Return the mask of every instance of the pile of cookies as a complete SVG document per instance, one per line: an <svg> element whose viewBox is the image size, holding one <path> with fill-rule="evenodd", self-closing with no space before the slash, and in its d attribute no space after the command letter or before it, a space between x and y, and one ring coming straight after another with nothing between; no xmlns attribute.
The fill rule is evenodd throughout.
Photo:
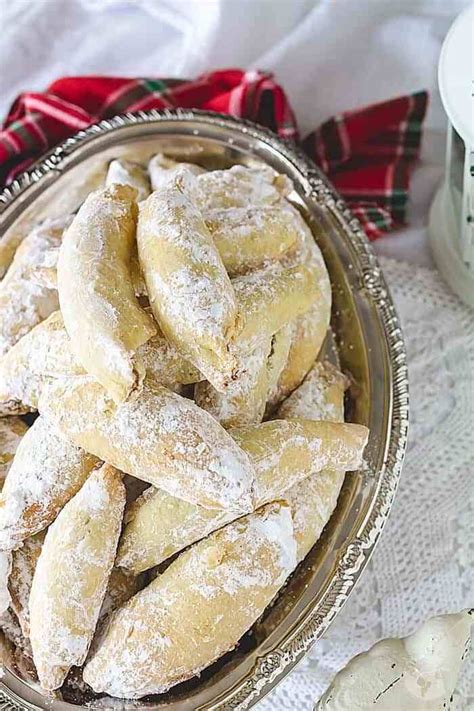
<svg viewBox="0 0 474 711"><path fill-rule="evenodd" d="M156 154L146 167L126 160L111 161L104 186L90 193L75 215L41 222L22 240L0 285L0 434L3 486L0 505L0 622L5 634L32 660L40 686L48 693L61 688L73 666L92 691L130 699L161 693L194 676L236 645L273 600L293 570L315 544L334 509L346 471L359 468L369 432L362 426L343 422L346 378L331 365L317 360L330 320L331 288L323 258L303 217L287 198L293 187L287 178L263 166L241 166L209 171Z"/></svg>

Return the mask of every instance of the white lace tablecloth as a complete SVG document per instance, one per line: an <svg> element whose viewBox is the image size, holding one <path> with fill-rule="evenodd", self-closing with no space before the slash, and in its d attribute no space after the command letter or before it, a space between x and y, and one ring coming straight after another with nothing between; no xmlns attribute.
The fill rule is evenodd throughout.
<svg viewBox="0 0 474 711"><path fill-rule="evenodd" d="M473 550L474 546L473 454L474 450L473 423L474 332L474 314L454 296L435 271L382 257L381 263L393 295L403 327L407 346L410 387L410 431L408 451L395 503L379 543L357 587L329 630L288 678L258 705L259 711L309 711L336 672L352 657L382 638L409 634L428 617L441 613L455 612L474 604ZM474 707L474 666L471 660L466 664L455 694L453 709L466 711Z"/></svg>

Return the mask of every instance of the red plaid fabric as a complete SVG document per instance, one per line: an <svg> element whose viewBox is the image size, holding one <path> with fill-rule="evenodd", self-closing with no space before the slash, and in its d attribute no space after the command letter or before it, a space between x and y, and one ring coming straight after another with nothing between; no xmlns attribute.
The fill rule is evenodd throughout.
<svg viewBox="0 0 474 711"><path fill-rule="evenodd" d="M6 185L49 149L77 131L103 119L122 113L142 110L184 107L215 111L249 119L272 130L281 137L298 141L299 137L295 117L284 91L269 73L228 69L205 74L192 81L171 79L137 79L110 77L70 77L57 80L43 93L23 93L15 100L0 132L0 184ZM410 168L419 155L422 124L427 104L427 92L420 92L332 118L305 139L302 145L309 155L329 177L361 222L369 238L375 239L385 232L404 224L408 194Z"/></svg>

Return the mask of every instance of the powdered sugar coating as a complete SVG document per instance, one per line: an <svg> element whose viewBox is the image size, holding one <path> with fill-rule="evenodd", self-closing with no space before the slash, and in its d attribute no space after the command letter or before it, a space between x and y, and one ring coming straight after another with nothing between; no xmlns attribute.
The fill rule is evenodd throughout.
<svg viewBox="0 0 474 711"><path fill-rule="evenodd" d="M58 259L58 287L61 310L74 354L86 371L94 376L110 393L118 403L137 390L144 375L144 367L135 353L136 349L157 332L153 319L138 304L131 279L130 266L135 244L136 216L135 191L126 185L116 185L90 193L65 234Z"/></svg>
<svg viewBox="0 0 474 711"><path fill-rule="evenodd" d="M236 329L231 347L249 354L259 345L297 317L305 313L318 299L318 286L312 269L304 265L284 269L277 264L235 279L231 283L235 291L239 310Z"/></svg>
<svg viewBox="0 0 474 711"><path fill-rule="evenodd" d="M340 469L325 469L317 475L307 478L290 489L285 495L285 499L291 508L295 533L298 549L297 558L299 563L305 557L320 537L336 506L338 498L345 476L345 471Z"/></svg>
<svg viewBox="0 0 474 711"><path fill-rule="evenodd" d="M247 454L255 470L254 496L252 510L264 504L286 496L289 489L308 477L316 476L325 467L351 467L361 459L366 439L366 430L357 426L328 424L299 420L289 422L281 420L239 430L230 430ZM151 487L131 506L126 517L126 526L119 545L118 564L139 572L158 564L182 549L236 518L236 514L232 512L213 511L168 495L161 491Z"/></svg>
<svg viewBox="0 0 474 711"><path fill-rule="evenodd" d="M6 611L10 604L11 598L8 586L8 581L12 566L12 556L10 551L0 551L0 614Z"/></svg>
<svg viewBox="0 0 474 711"><path fill-rule="evenodd" d="M96 463L96 459L77 446L62 437L50 423L40 416L25 434L18 448L4 484L0 499L0 549L7 550L15 548L27 537L45 528L55 517L64 505L79 489Z"/></svg>
<svg viewBox="0 0 474 711"><path fill-rule="evenodd" d="M12 462L17 449L22 438L28 429L27 425L18 417L7 417L5 418L0 418L0 491L3 486L4 481Z"/></svg>
<svg viewBox="0 0 474 711"><path fill-rule="evenodd" d="M84 662L96 625L112 567L125 503L125 491L118 472L106 464L94 471L78 493L65 506L49 529L35 570L30 597L30 636L35 664L42 687L48 690L60 687L71 665L80 665Z"/></svg>
<svg viewBox="0 0 474 711"><path fill-rule="evenodd" d="M190 503L181 501L181 503L195 509L199 508L211 517L220 518L221 523L218 525L223 525L229 517L234 517L238 514L234 511L231 512L206 509L202 508ZM284 359L282 355L280 359L275 357L274 362L270 362L269 365L267 376L271 378L273 383L276 381L277 377L276 373L281 372L283 359ZM302 250L297 256L290 250L291 254L287 253L282 257L285 265L292 266L298 264L301 258ZM265 205L267 199L269 200L268 204L272 206L277 204L277 202L273 202L272 191L268 189L268 186L259 186L262 191L262 204ZM262 579L262 575L260 571L254 569L253 573L249 573L247 580L247 584L255 583ZM215 596L211 586L204 582L200 586L199 592L212 598ZM226 586L225 592L228 594L238 594L239 586L232 582ZM244 377L240 376L242 380L241 384L237 379L237 391L241 392L246 390L245 389ZM213 621L215 626L220 624L225 615L221 613L216 615ZM273 536L275 541L278 541L281 535L281 531L276 526ZM264 469L270 467L270 468L274 466L274 460L268 457ZM235 210L239 210L242 208L231 207L222 211L224 215L225 210L230 214ZM262 181L271 185L276 175L273 172L271 179ZM97 504L100 505L100 500L101 498L98 492L95 492L95 499ZM196 451L198 457L203 453L200 445L197 446ZM277 199L281 200L281 186L277 190L274 185L275 191L279 196ZM140 439L141 433L140 431L140 436L137 437L136 446L142 446ZM283 458L284 459L288 457L287 450L282 450ZM38 385L36 392L36 402L39 396L40 389ZM150 489L145 493L151 497L154 490ZM174 498L163 492L158 492L163 494L163 496L172 499ZM276 355L281 355L284 349L282 348L277 351ZM324 506L322 507L320 517L322 520L324 513ZM249 208L242 207L243 212L249 212ZM85 378L83 382L91 382L91 378ZM115 411L115 406L112 402L110 409ZM186 536L189 531L183 528L182 530ZM309 260L311 263L311 250L309 250ZM292 563L292 567L294 567L295 561L293 556ZM291 328L287 325L284 330L287 331ZM296 485L292 491L296 491L299 485ZM209 529L202 535L207 535L211 529ZM311 477L312 482L316 481L316 477ZM313 261L313 266L317 264L317 259ZM79 379L83 379L81 373L79 373ZM164 341L163 341L164 346L170 345ZM62 385L65 384L63 375L60 376L63 378ZM286 339L286 344L285 349L288 345L288 339ZM229 388L232 388L233 384L231 381ZM170 382L168 386L172 387L172 382ZM259 180L261 184L262 180L260 175ZM233 374L235 377L236 372L235 368ZM105 409L109 408L109 404L107 404ZM282 186L286 181L281 181ZM258 201L260 198L253 196ZM247 372L242 369L241 373ZM305 316L307 316L309 312L306 312ZM279 247L283 247L281 243ZM251 295L249 291L249 299ZM252 370L251 366L248 370ZM25 378L24 384L26 384L26 380ZM276 496L274 492L272 496ZM255 505L255 501L254 499L253 505ZM308 323L311 321L308 318ZM271 214L269 209L268 213ZM301 502L297 505L300 506ZM140 347L140 350L144 347ZM234 355L236 352L234 349ZM295 516L295 522L297 520Z"/></svg>
<svg viewBox="0 0 474 711"><path fill-rule="evenodd" d="M12 553L12 566L8 582L8 587L11 597L11 606L17 617L25 637L29 637L29 600L32 583L36 567L42 548L46 531L42 532L25 540L22 546ZM99 617L101 619L119 607L140 589L141 577L134 574L124 569L114 567L111 572ZM104 497L99 493L99 500Z"/></svg>
<svg viewBox="0 0 474 711"><path fill-rule="evenodd" d="M85 371L73 354L70 340L65 328L61 312L56 310L46 319L35 327L15 344L0 360L0 407L23 412L37 409L39 397L43 384L47 379L65 376L70 377L84 375Z"/></svg>
<svg viewBox="0 0 474 711"><path fill-rule="evenodd" d="M169 493L210 508L226 508L239 512L249 510L253 470L248 458L213 417L188 400L147 379L139 397L116 406L99 384L86 378L73 380L57 380L46 385L40 398L39 409L62 433L78 445L125 472L162 488Z"/></svg>
<svg viewBox="0 0 474 711"><path fill-rule="evenodd" d="M203 210L237 207L272 205L280 201L281 197L291 191L292 185L288 178L277 173L268 166L248 167L241 165L235 165L228 169L211 171L198 176L198 189L197 200L199 207Z"/></svg>
<svg viewBox="0 0 474 711"><path fill-rule="evenodd" d="M292 217L292 223L295 230L298 234L299 247L290 253L284 261L284 265L288 267L295 266L299 264L305 264L313 269L317 280L320 293L321 306L325 311L331 307L331 285L327 268L321 251L309 226L297 208L287 201L285 209Z"/></svg>
<svg viewBox="0 0 474 711"><path fill-rule="evenodd" d="M180 393L180 386L196 383L203 380L203 375L190 361L185 359L175 346L166 339L159 328L157 334L137 350L138 355L142 359L147 375L151 379L172 390Z"/></svg>
<svg viewBox="0 0 474 711"><path fill-rule="evenodd" d="M192 163L182 162L177 162L163 154L156 154L150 160L148 164L148 171L153 191L161 189L169 182L173 180L184 170L196 176L207 171L200 166Z"/></svg>
<svg viewBox="0 0 474 711"><path fill-rule="evenodd" d="M40 267L55 267L57 261L59 248L64 230L70 222L70 218L46 220L38 226L26 237L18 248L12 263L0 285L0 355L6 353L10 347L37 324L58 308L58 297L56 291L38 283L34 276L34 269Z"/></svg>
<svg viewBox="0 0 474 711"><path fill-rule="evenodd" d="M149 487L130 507L125 516L125 527L120 540L116 564L137 573L144 571L164 561L176 553L235 519L239 515L233 512L208 509L168 494L160 489Z"/></svg>
<svg viewBox="0 0 474 711"><path fill-rule="evenodd" d="M263 423L257 428L242 428L230 431L236 441L247 453L256 471L254 494L256 503L277 499L290 487L309 476L313 475L329 466L338 469L357 469L362 461L362 454L367 441L368 431L364 426L352 424L294 419L288 420L277 420Z"/></svg>
<svg viewBox="0 0 474 711"><path fill-rule="evenodd" d="M193 201L195 194L195 178L190 174L183 172L174 180L167 183L163 189L152 194L140 207L137 235L138 250L152 310L166 338L212 382L217 389L222 389L233 376L233 361L229 354L227 344L233 330L237 309L233 290L225 268L199 211Z"/></svg>
<svg viewBox="0 0 474 711"><path fill-rule="evenodd" d="M278 417L285 419L295 417L316 420L325 420L339 422L344 420L343 401L343 393L348 384L347 378L328 362L323 363L317 362L308 374L303 382L281 405L278 412Z"/></svg>
<svg viewBox="0 0 474 711"><path fill-rule="evenodd" d="M44 321L31 330L0 359L0 408L23 412L37 409L40 394L45 382L60 377L69 377L84 376L86 372L72 352L71 342L65 328L61 312L56 311ZM181 384L194 383L202 378L200 372L181 356L178 351L159 333L137 349L137 355L141 360L148 375L153 379L171 389L178 390Z"/></svg>
<svg viewBox="0 0 474 711"><path fill-rule="evenodd" d="M11 597L11 606L17 617L23 633L25 637L29 637L29 599L34 573L44 540L45 532L43 531L26 539L23 543L23 545L12 553L12 567L9 579L8 585Z"/></svg>
<svg viewBox="0 0 474 711"><path fill-rule="evenodd" d="M277 404L296 388L302 381L314 363L323 344L330 323L332 294L328 271L322 254L309 227L297 209L292 205L288 205L288 210L292 211L299 234L299 248L283 260L283 264L288 267L304 263L311 271L317 287L317 296L308 310L296 318L294 326L292 342L289 350L287 362L269 400L269 411L273 410Z"/></svg>
<svg viewBox="0 0 474 711"><path fill-rule="evenodd" d="M335 508L345 475L345 468L329 468L314 476L310 477L292 487L284 496L291 508L298 549L298 561L303 559L319 538L331 515ZM344 418L344 391L347 386L347 379L329 362L315 364L303 382L281 406L278 413L278 417L301 417L342 422Z"/></svg>
<svg viewBox="0 0 474 711"><path fill-rule="evenodd" d="M233 648L270 602L296 564L296 549L289 509L278 504L272 504L227 526L191 548L170 565L166 571L113 615L100 646L84 668L84 679L97 692L103 691L116 696L137 698L149 693L161 693L177 683L197 674L225 652Z"/></svg>
<svg viewBox="0 0 474 711"><path fill-rule="evenodd" d="M239 365L236 372L235 380L230 383L224 393L220 393L209 383L205 381L196 385L194 395L196 403L215 417L225 428L259 424L262 420L264 414L268 390L268 379L267 362L271 345L271 339L267 339L267 341L245 356L241 354L237 361Z"/></svg>
<svg viewBox="0 0 474 711"><path fill-rule="evenodd" d="M218 208L212 208L202 213L226 268L231 278L282 260L299 246L299 233L294 221L294 215L285 200L281 199L276 205Z"/></svg>
<svg viewBox="0 0 474 711"><path fill-rule="evenodd" d="M124 159L117 159L111 161L108 168L105 182L105 186L109 187L115 184L127 185L133 188L137 191L137 201L141 201L147 198L150 193L150 185L146 171L141 165L132 161Z"/></svg>

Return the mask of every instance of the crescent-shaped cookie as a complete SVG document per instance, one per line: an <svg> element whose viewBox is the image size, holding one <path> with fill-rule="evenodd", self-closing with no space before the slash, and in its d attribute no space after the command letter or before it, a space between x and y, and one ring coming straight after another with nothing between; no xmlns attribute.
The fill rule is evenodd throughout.
<svg viewBox="0 0 474 711"><path fill-rule="evenodd" d="M235 519L238 515L229 511L209 509L170 495L161 489L149 487L128 508L125 515L125 527L120 540L116 564L137 574L158 565L180 551Z"/></svg>
<svg viewBox="0 0 474 711"><path fill-rule="evenodd" d="M287 177L278 173L271 168L265 165L249 167L238 164L228 169L210 171L198 176L198 192L196 197L198 205L203 212L213 209L221 209L241 207L273 205L280 202L281 198L290 192L292 188L291 183Z"/></svg>
<svg viewBox="0 0 474 711"><path fill-rule="evenodd" d="M87 374L73 353L70 340L66 330L61 312L56 311L22 338L0 360L0 412L7 413L11 412L22 413L37 410L40 394L44 384L58 377L70 377L83 376ZM149 378L173 390L179 391L182 385L190 384L201 380L202 376L194 366L183 358L159 331L155 336L137 349L137 353Z"/></svg>
<svg viewBox="0 0 474 711"><path fill-rule="evenodd" d="M345 475L345 468L328 467L315 476L311 476L289 489L284 495L291 508L297 545L297 556L298 562L304 558L318 540L336 506ZM342 422L344 418L344 394L348 381L333 365L326 363L316 363L301 385L281 405L278 412L279 417L295 417Z"/></svg>
<svg viewBox="0 0 474 711"><path fill-rule="evenodd" d="M173 180L184 170L196 176L206 172L204 168L196 164L185 162L178 162L163 154L156 154L150 160L148 164L148 171L153 191L156 191L162 188L169 182Z"/></svg>
<svg viewBox="0 0 474 711"><path fill-rule="evenodd" d="M166 338L220 391L232 380L235 363L229 352L228 343L234 328L237 309L234 292L229 278L200 212L193 202L195 177L184 172L154 193L140 206L137 234L138 253L146 284L151 308Z"/></svg>
<svg viewBox="0 0 474 711"><path fill-rule="evenodd" d="M225 392L218 392L207 380L196 384L194 392L194 398L197 405L211 414L225 428L259 424L262 420L265 410L269 386L268 368L267 364L271 349L272 339L269 339L245 357L241 357L237 359L241 364L241 370L237 369L235 380L230 383Z"/></svg>
<svg viewBox="0 0 474 711"><path fill-rule="evenodd" d="M282 195L287 185L285 179L271 170L250 168L240 166L227 170L213 171L198 179L196 200L202 211L202 215L229 275L235 276L287 257L299 242L299 226ZM207 172L195 164L176 162L162 155L156 155L150 160L149 169L153 189L158 190L183 170L190 171L196 176Z"/></svg>
<svg viewBox="0 0 474 711"><path fill-rule="evenodd" d="M12 553L12 564L8 582L8 588L11 598L11 607L19 621L22 632L26 638L30 636L29 622L29 600L32 583L37 564L44 542L46 531L41 532L25 540L22 546ZM99 621L121 606L137 592L142 586L142 577L124 568L113 567L111 572L99 616Z"/></svg>
<svg viewBox="0 0 474 711"><path fill-rule="evenodd" d="M355 470L361 465L361 459L368 437L368 431L366 427L357 424L307 420L299 418L269 421L253 428L249 427L231 430L232 437L247 454L256 471L254 490L254 500L258 502L279 498L288 487L327 467Z"/></svg>
<svg viewBox="0 0 474 711"><path fill-rule="evenodd" d="M228 273L233 277L261 268L284 259L299 245L299 235L293 214L288 208L288 203L282 199L274 205L221 208L214 208L203 212L203 216Z"/></svg>
<svg viewBox="0 0 474 711"><path fill-rule="evenodd" d="M269 399L269 408L271 412L274 408L300 385L313 365L320 351L327 333L329 324L325 310L321 308L319 299L311 307L308 311L297 319L294 325L292 337L287 359L277 382Z"/></svg>
<svg viewBox="0 0 474 711"><path fill-rule="evenodd" d="M0 411L5 413L12 412L25 413L37 409L39 397L43 385L48 379L58 377L73 377L86 374L84 370L73 354L69 337L65 329L61 311L55 311L46 319L40 323L18 341L0 360Z"/></svg>
<svg viewBox="0 0 474 711"><path fill-rule="evenodd" d="M55 267L57 262L59 249L64 230L70 220L66 218L57 220L47 220L32 230L19 246L12 262L4 278L0 283L0 356L7 352L21 337L58 308L58 296L56 290L40 283L35 277L35 269Z"/></svg>
<svg viewBox="0 0 474 711"><path fill-rule="evenodd" d="M107 464L94 470L80 490L64 507L48 530L36 567L31 588L29 607L30 613L30 637L34 661L40 684L45 690L54 690L61 686L71 666L81 666L85 660L96 626L112 568L125 504L125 493L120 474Z"/></svg>
<svg viewBox="0 0 474 711"><path fill-rule="evenodd" d="M115 184L126 185L136 190L137 196L137 202L145 200L149 195L151 191L150 181L146 171L142 165L126 159L117 159L111 161L108 167L105 182L106 188ZM132 254L130 260L130 275L134 290L137 297L146 296L146 288L138 259L136 244L134 244Z"/></svg>
<svg viewBox="0 0 474 711"><path fill-rule="evenodd" d="M367 429L358 425L329 423L297 419L289 421L282 420L264 423L257 427L230 431L249 458L256 472L253 507L256 508L267 502L285 497L288 490L304 479L314 476L324 468L356 469L360 464L367 437ZM152 487L144 492L132 505L127 513L125 529L120 542L117 563L138 573L157 564L235 518L235 513L209 510L165 493Z"/></svg>
<svg viewBox="0 0 474 711"><path fill-rule="evenodd" d="M329 276L323 257L310 229L303 220L302 216L298 213L301 222L300 227L301 246L295 262L306 264L311 270L318 287L318 296L308 310L297 318L294 326L291 346L289 350L287 362L281 373L279 380L269 400L269 410L274 409L276 405L292 392L303 380L313 365L322 347L329 327L332 297Z"/></svg>
<svg viewBox="0 0 474 711"><path fill-rule="evenodd" d="M237 323L231 346L242 352L250 353L258 346L296 318L305 313L319 298L319 289L313 270L305 264L289 268L271 268L259 271L234 279L232 283L236 294L238 305Z"/></svg>
<svg viewBox="0 0 474 711"><path fill-rule="evenodd" d="M24 421L18 417L2 417L0 420L0 492L17 449L23 437L29 428Z"/></svg>
<svg viewBox="0 0 474 711"><path fill-rule="evenodd" d="M97 692L104 692L119 697L138 698L148 694L164 692L174 685L194 676L220 656L234 647L271 601L295 565L296 550L289 510L282 504L271 504L211 535L178 557L165 571L113 615L98 648L92 655L84 669L84 680Z"/></svg>
<svg viewBox="0 0 474 711"><path fill-rule="evenodd" d="M301 384L280 406L277 412L277 417L281 419L301 418L313 420L320 420L338 422L344 422L344 393L349 383L348 378L340 372L329 361L315 363Z"/></svg>
<svg viewBox="0 0 474 711"><path fill-rule="evenodd" d="M162 488L169 493L210 508L222 508L240 512L248 511L251 504L251 490L254 474L249 458L210 414L197 407L193 402L153 382L146 380L139 397L116 406L99 384L86 379L59 379L45 385L40 398L39 409L63 435L79 446L127 473Z"/></svg>
<svg viewBox="0 0 474 711"><path fill-rule="evenodd" d="M146 170L139 164L127 159L116 159L111 161L108 167L105 183L106 187L110 187L115 184L127 185L135 189L137 193L137 201L145 200L151 192L150 183Z"/></svg>
<svg viewBox="0 0 474 711"><path fill-rule="evenodd" d="M26 539L23 543L23 545L12 553L12 566L8 582L8 586L11 597L11 607L15 614L19 622L22 632L25 637L29 637L29 599L32 582L37 562L39 558L44 540L45 535L45 531L42 531L37 534Z"/></svg>
<svg viewBox="0 0 474 711"><path fill-rule="evenodd" d="M0 495L0 549L7 550L17 548L24 539L38 532L50 524L64 505L78 490L82 485L97 461L94 457L60 435L54 426L40 416L24 435L18 447Z"/></svg>
<svg viewBox="0 0 474 711"><path fill-rule="evenodd" d="M138 305L130 275L130 265L135 243L136 217L135 190L125 185L115 185L91 193L81 207L64 236L59 256L57 270L59 300L65 325L71 341L73 352L85 370L96 378L117 402L121 402L138 389L144 376L144 367L136 353L136 349L156 333L156 327L151 317Z"/></svg>

